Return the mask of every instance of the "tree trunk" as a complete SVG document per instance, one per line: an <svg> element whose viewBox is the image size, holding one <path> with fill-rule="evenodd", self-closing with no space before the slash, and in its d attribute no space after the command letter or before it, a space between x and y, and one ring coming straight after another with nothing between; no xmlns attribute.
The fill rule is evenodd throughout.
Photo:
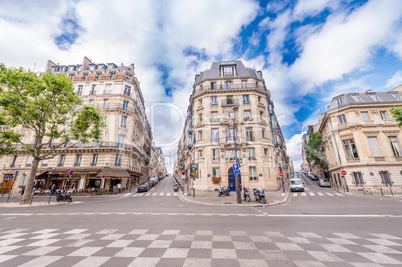
<svg viewBox="0 0 402 267"><path fill-rule="evenodd" d="M39 164L39 160L35 158L34 158L32 162L32 164L29 176L27 182L26 180L26 185L25 190L20 202L20 205L26 204L30 204L31 199L33 190L33 186L36 174Z"/></svg>

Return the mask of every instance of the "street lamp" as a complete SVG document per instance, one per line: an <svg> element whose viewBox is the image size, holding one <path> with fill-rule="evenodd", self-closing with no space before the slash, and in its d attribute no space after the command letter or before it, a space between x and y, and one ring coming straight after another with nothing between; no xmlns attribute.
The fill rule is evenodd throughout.
<svg viewBox="0 0 402 267"><path fill-rule="evenodd" d="M233 108L234 114L233 118L234 136L234 142L235 152L234 150L235 156L235 160L238 165L237 151L236 140L237 134L235 122L236 118L236 111L240 109L239 108L238 106L234 106ZM235 181L237 198L238 203L242 203L241 199L240 186L239 176L236 173L235 177Z"/></svg>

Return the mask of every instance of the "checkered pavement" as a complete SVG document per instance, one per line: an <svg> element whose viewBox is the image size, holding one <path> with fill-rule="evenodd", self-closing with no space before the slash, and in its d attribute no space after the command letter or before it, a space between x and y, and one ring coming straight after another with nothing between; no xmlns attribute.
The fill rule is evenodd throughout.
<svg viewBox="0 0 402 267"><path fill-rule="evenodd" d="M173 196L177 197L178 195L178 193L174 192L175 193L165 192L142 192L144 193L139 193L127 194L123 196L126 197L160 197L169 197Z"/></svg>
<svg viewBox="0 0 402 267"><path fill-rule="evenodd" d="M380 233L369 233L362 235L358 235L351 233L334 233L320 234L312 232L299 232L289 233L268 231L259 233L254 232L222 230L217 231L207 230L185 230L171 229L167 230L133 229L125 231L116 229L0 229L0 266L136 266L290 266L361 266L402 265L402 237Z"/></svg>
<svg viewBox="0 0 402 267"><path fill-rule="evenodd" d="M293 197L302 196L302 197L309 196L319 196L317 197L324 196L332 196L330 197L338 196L342 197L346 195L339 193L320 192L295 192L291 194Z"/></svg>

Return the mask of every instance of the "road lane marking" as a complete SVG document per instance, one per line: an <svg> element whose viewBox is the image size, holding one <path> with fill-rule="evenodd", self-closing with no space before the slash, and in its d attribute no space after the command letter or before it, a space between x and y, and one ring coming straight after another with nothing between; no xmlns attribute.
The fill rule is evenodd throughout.
<svg viewBox="0 0 402 267"><path fill-rule="evenodd" d="M320 192L318 192L316 193L320 196L324 196L324 194Z"/></svg>
<svg viewBox="0 0 402 267"><path fill-rule="evenodd" d="M306 193L301 193L301 196L306 196Z"/></svg>
<svg viewBox="0 0 402 267"><path fill-rule="evenodd" d="M127 197L131 195L131 193L128 193L123 196L123 197Z"/></svg>
<svg viewBox="0 0 402 267"><path fill-rule="evenodd" d="M171 196L171 193L168 193L165 195L170 196Z"/></svg>
<svg viewBox="0 0 402 267"><path fill-rule="evenodd" d="M293 197L297 197L297 193L293 193Z"/></svg>
<svg viewBox="0 0 402 267"><path fill-rule="evenodd" d="M315 194L311 192L309 192L310 196L315 196Z"/></svg>
<svg viewBox="0 0 402 267"><path fill-rule="evenodd" d="M330 193L325 193L330 196L334 196L334 195Z"/></svg>
<svg viewBox="0 0 402 267"><path fill-rule="evenodd" d="M160 193L159 196L163 196L164 194L165 193Z"/></svg>
<svg viewBox="0 0 402 267"><path fill-rule="evenodd" d="M152 193L149 193L145 194L145 196L150 196L151 194Z"/></svg>

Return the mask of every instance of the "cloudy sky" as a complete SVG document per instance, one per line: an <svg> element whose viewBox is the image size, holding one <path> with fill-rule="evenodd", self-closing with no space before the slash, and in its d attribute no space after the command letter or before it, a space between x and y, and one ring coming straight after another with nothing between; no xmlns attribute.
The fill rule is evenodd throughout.
<svg viewBox="0 0 402 267"><path fill-rule="evenodd" d="M287 142L288 152L298 169L301 163L301 136L307 125L315 119L317 113L322 112L333 96L344 93L362 91L369 89L376 91L390 90L402 83L402 0L344 0L313 0L265 1L243 0L121 0L117 1L89 0L58 1L54 0L0 0L0 61L8 67L22 67L37 71L43 71L48 60L62 64L79 64L85 55L96 63L135 64L136 71L146 103L148 118L152 124L155 143L161 146L170 166L174 164L178 138L181 132L195 74L209 68L213 61L230 60L242 60L246 66L262 70L268 88L274 100L276 112Z"/></svg>

